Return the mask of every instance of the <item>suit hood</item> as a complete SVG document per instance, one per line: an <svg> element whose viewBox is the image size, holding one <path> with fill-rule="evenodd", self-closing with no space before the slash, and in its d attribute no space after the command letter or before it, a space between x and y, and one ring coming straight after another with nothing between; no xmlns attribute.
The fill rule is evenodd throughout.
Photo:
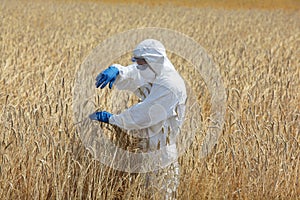
<svg viewBox="0 0 300 200"><path fill-rule="evenodd" d="M165 48L163 44L156 40L152 39L147 39L138 44L136 48L135 48L133 52L134 56L140 58L144 58L146 61L152 68L155 72L157 76L160 76L167 66L170 66L170 62L168 58L167 57Z"/></svg>

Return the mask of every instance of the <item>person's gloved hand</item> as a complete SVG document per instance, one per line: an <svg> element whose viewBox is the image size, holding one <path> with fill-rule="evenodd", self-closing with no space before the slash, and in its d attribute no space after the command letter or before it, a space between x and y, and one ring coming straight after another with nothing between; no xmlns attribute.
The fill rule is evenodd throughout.
<svg viewBox="0 0 300 200"><path fill-rule="evenodd" d="M109 119L112 115L111 113L104 111L100 111L102 112L95 112L90 115L89 116L90 119L93 120L101 121L102 122L109 123Z"/></svg>
<svg viewBox="0 0 300 200"><path fill-rule="evenodd" d="M102 90L109 82L109 88L111 89L119 73L119 72L118 68L114 67L115 66L110 66L110 67L101 72L96 78L96 87L97 89L100 85Z"/></svg>

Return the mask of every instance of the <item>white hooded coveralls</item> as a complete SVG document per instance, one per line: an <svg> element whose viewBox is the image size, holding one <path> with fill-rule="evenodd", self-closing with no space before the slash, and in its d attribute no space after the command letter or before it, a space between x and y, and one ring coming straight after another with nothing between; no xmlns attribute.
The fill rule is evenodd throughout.
<svg viewBox="0 0 300 200"><path fill-rule="evenodd" d="M147 39L140 43L133 52L134 57L144 58L149 65L147 73L156 73L153 78L145 76L144 72L137 68L137 63L126 67L116 64L112 65L119 69L119 74L115 82L116 87L120 90L128 90L134 92L142 101L118 114L114 115L109 119L109 123L126 130L140 130L141 137L149 138L149 143L145 149L151 151L158 150L164 146L167 148L167 153L163 156L162 165L164 165L164 160L177 160L177 151L175 141L176 136L179 132L184 119L185 105L187 97L185 85L183 80L167 57L165 49L163 45L159 41L151 39Z"/></svg>

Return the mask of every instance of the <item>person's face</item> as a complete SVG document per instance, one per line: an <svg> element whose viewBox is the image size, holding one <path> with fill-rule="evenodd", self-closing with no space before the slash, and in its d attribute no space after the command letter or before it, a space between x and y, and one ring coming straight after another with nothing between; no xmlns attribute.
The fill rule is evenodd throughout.
<svg viewBox="0 0 300 200"><path fill-rule="evenodd" d="M138 64L137 69L139 69L140 74L145 80L149 82L153 82L153 81L155 78L155 73L151 68L149 64L147 63L145 59L141 58L133 58L133 60Z"/></svg>

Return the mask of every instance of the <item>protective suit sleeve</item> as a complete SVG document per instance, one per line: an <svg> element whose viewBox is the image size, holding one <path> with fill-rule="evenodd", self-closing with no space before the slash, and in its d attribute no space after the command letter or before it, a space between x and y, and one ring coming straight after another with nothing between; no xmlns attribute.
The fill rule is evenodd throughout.
<svg viewBox="0 0 300 200"><path fill-rule="evenodd" d="M175 110L176 105L178 104L178 100L175 94L171 91L165 87L161 86L156 86L154 85L152 90L148 97L144 101L137 104L131 107L118 115L114 115L109 119L109 123L117 126L126 130L144 129L159 123L160 122L167 119L172 116L176 115Z"/></svg>
<svg viewBox="0 0 300 200"><path fill-rule="evenodd" d="M120 90L128 90L133 92L136 90L145 83L144 79L141 76L138 69L137 69L135 64L125 67L118 64L113 64L113 66L118 68L119 72L119 74L115 82L115 86Z"/></svg>

